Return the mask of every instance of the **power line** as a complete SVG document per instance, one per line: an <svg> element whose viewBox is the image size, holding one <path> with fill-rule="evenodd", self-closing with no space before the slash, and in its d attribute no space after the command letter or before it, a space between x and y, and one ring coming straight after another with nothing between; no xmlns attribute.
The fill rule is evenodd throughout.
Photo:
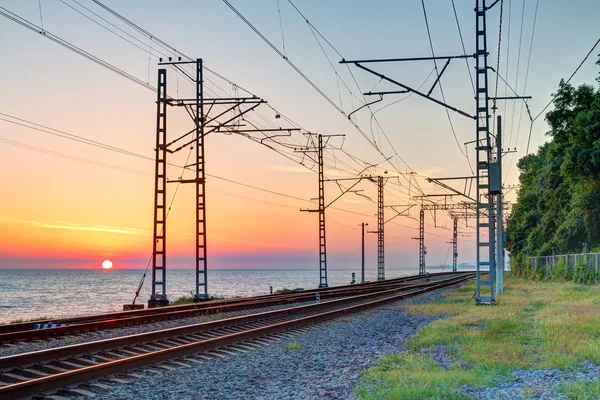
<svg viewBox="0 0 600 400"><path fill-rule="evenodd" d="M42 33L47 37L75 52L107 68L112 71L133 81L151 90L155 90L153 86L148 84L121 70L111 64L92 55L62 39L57 37L46 31L40 31L39 28L30 22L6 10L6 12L13 15L14 17L0 11L0 13L10 19L32 30ZM110 29L105 27L110 32L125 40L129 43L141 49L141 47L139 46ZM83 13L63 2L66 5L72 8L76 11L85 16ZM86 16L87 18L104 27L102 24ZM207 69L225 80L222 76L207 68ZM58 136L62 136L61 133L56 133L47 132ZM19 124L13 121L6 121L15 124ZM69 139L79 141L78 139L74 138ZM229 82L234 85L231 81L227 80ZM148 53L152 56L151 52Z"/></svg>
<svg viewBox="0 0 600 400"><path fill-rule="evenodd" d="M526 93L532 52L532 48L533 44L539 3L539 0L537 0L534 15L532 32L530 44L527 64L526 69L525 81L524 82L523 93ZM515 148L517 145L520 134L522 117L524 105L527 106L526 100L524 100L522 104L520 109L519 120L517 128L517 133L515 141ZM505 177L506 178L513 164L514 160L514 152L511 155L511 160L506 170ZM529 124L531 125L533 121Z"/></svg>
<svg viewBox="0 0 600 400"><path fill-rule="evenodd" d="M575 70L563 85L559 89L554 95L550 101L533 119L531 123L529 132L527 148L525 156L529 155L529 148L533 124L556 99L561 92L565 89L571 80L587 60L591 54L600 42L600 37L595 43Z"/></svg>
<svg viewBox="0 0 600 400"><path fill-rule="evenodd" d="M139 33L148 37L152 43L155 41L163 48L168 51L173 51L177 55L181 55L189 59L189 57L175 49L174 47L159 39L154 35L140 27L120 14L104 5L100 1L94 0L94 2L119 19L131 27ZM143 42L124 31L92 11L82 6L84 8L99 18L115 27L132 38L143 44ZM98 22L87 16L89 19L102 26L110 32L131 44L135 45L135 44ZM272 146L266 146L294 162L299 162L289 155ZM213 71L209 68L205 68L210 72L216 75L229 83L232 87L236 88L240 85L236 85L236 84ZM216 88L217 88L227 95L228 95L226 91L222 89L219 85L207 78L208 81L214 84ZM264 120L274 126L274 124L266 119L259 113L255 111L255 114ZM296 126L300 127L300 125L284 116L284 119ZM247 137L258 142L256 139L248 135ZM166 54L156 50L160 54L166 57ZM150 50L148 53L151 58L152 52ZM281 114L269 106L272 110L281 115ZM278 144L283 145L278 141L273 141ZM319 31L318 33L322 38L323 36ZM81 6L82 5L74 0L74 1ZM329 44L330 44L325 38L324 40ZM250 92L242 88L246 92L250 93ZM347 86L344 81L345 86L349 90ZM179 74L179 70L175 72ZM264 144L261 140L260 144Z"/></svg>
<svg viewBox="0 0 600 400"><path fill-rule="evenodd" d="M66 132L33 122L0 112L0 115L14 119L35 126L29 126L25 124L9 120L1 117L0 120L13 124L55 136L89 145L108 150L113 151L127 155L130 155L146 159L153 160L153 159L133 152L109 145Z"/></svg>
<svg viewBox="0 0 600 400"><path fill-rule="evenodd" d="M434 66L438 80L439 87L443 102L446 103L445 95L443 89L442 82L441 82L434 50L430 29L428 21L426 9L424 0L421 0L422 6L426 27L429 42L432 55L434 58ZM451 130L457 146L462 155L466 158L469 168L472 174L474 174L470 161L468 157L468 153L463 150L458 140L449 112L447 107L444 107Z"/></svg>
<svg viewBox="0 0 600 400"><path fill-rule="evenodd" d="M493 104L493 115L492 120L494 133L495 135L496 113L497 108L496 105L498 93L499 73L500 69L501 49L502 28L503 18L503 6L504 0L500 0L500 7L499 26L498 41L497 60L496 69L495 90ZM497 149L501 153L501 149Z"/></svg>
<svg viewBox="0 0 600 400"><path fill-rule="evenodd" d="M587 60L591 54L600 42L600 37L595 43L579 65L563 85L559 89L553 96L549 103L533 118L533 121L537 120L542 113L553 103L560 93L564 90L571 80L579 70L581 67Z"/></svg>
<svg viewBox="0 0 600 400"><path fill-rule="evenodd" d="M174 47L161 40L154 35L139 26L115 11L109 8L100 2L101 1L94 0L95 3L99 5L113 15L134 29L138 32L149 37L151 41L154 40L161 46L168 51L172 51L188 59L192 59L175 49ZM210 69L205 67L208 71L216 75L230 84L235 87L239 87L239 86L221 75ZM289 155L291 154L286 154L272 146L266 146L287 158L295 162L299 162ZM213 82L209 79L206 80L213 83L215 87L227 94L219 85ZM284 117L286 120L296 126L300 127L300 125L286 117ZM260 117L264 120L267 121L261 114L255 111L255 114ZM123 36L117 34L110 29L106 28L110 32L115 33L118 37L123 38ZM257 142L259 141L254 138L249 136L245 136ZM269 106L272 110L277 112L280 116L281 114ZM281 145L281 142L273 141L278 144ZM241 89L249 93L251 93L243 88ZM265 145L264 141L259 143ZM166 54L158 52L163 55L167 56ZM152 56L151 51L148 55ZM255 126L256 130L260 127ZM300 144L296 143L297 148ZM132 41L125 40L130 43ZM246 122L250 122L247 118ZM270 121L269 123L274 126ZM93 21L97 23L97 21Z"/></svg>
<svg viewBox="0 0 600 400"><path fill-rule="evenodd" d="M68 138L69 134L62 131L52 132L48 132L38 128L35 128L20 124L13 121L6 120L4 121L9 122L15 124L24 126L29 128L34 129L51 134L58 136L64 137L71 140L80 141L83 143L95 145L95 146L115 151L121 152L124 154L132 155L147 159L152 160L152 158L126 151L124 152L117 148L106 147L102 144L88 139L79 137L77 138L72 136ZM105 27L109 31L133 45L143 50L145 50L141 47L136 45L122 36L111 30ZM78 4L84 8L100 18L106 22L111 23L109 22L92 11L83 6L79 3L75 1ZM176 50L165 43L161 41L162 46L168 46L177 53L177 50ZM319 31L318 34L330 45L332 44L324 38L322 34ZM150 35L150 39L153 39L154 37L146 31L141 30L146 34ZM215 73L218 76L225 80L234 85L232 82ZM77 10L65 3L68 6L72 8L76 11L85 16L83 13ZM103 26L103 25L86 16L87 18L100 25ZM49 129L54 129L48 127L37 125L42 128ZM114 25L114 24L110 24L125 33L127 33ZM140 29L136 24L130 23L134 26ZM150 50L148 55L152 56L152 51ZM94 1L98 4L102 4L99 1ZM66 133L67 137L61 135ZM133 38L134 37L128 34L127 35ZM399 156L396 151L396 156L400 157ZM217 84L216 86L220 88ZM346 211L345 209L341 211ZM136 40L140 41L137 38ZM389 143L389 137L388 140ZM386 137L387 139L387 134ZM391 141L390 144L391 146Z"/></svg>
<svg viewBox="0 0 600 400"><path fill-rule="evenodd" d="M523 30L524 23L525 5L525 0L523 0L523 4L522 8L520 29L519 40L518 52L517 57L517 64L515 84L515 88L518 89L520 66L521 53ZM513 107L511 117L511 124L509 138L509 148L512 143L512 139L514 123L515 111L516 103L513 102Z"/></svg>
<svg viewBox="0 0 600 400"><path fill-rule="evenodd" d="M286 51L285 48L285 41L283 28L281 12L280 7L279 0L276 0L277 6L277 12L278 12L280 28L282 41L282 44L284 55Z"/></svg>
<svg viewBox="0 0 600 400"><path fill-rule="evenodd" d="M509 79L509 68L510 46L511 26L512 4L512 0L508 0L508 22L507 37L506 60L505 66L506 72L506 78ZM505 81L506 84L504 88L504 96L507 97L507 92L508 82ZM503 110L503 115L506 116L506 109L507 103L505 100Z"/></svg>
<svg viewBox="0 0 600 400"><path fill-rule="evenodd" d="M306 22L311 29L312 32L324 53L326 54L324 50L316 37L315 32L343 59L345 58L338 49L334 47L332 43L316 28L291 0L288 0L289 2L299 14ZM376 112L386 107L384 107L374 112L369 104L367 107L371 114L371 121L374 120L386 139L395 156L410 170L414 173L416 173L399 154L375 115ZM354 74L347 64L346 65L351 76L361 95L364 104L368 103L362 92ZM343 79L340 78L342 82L351 95L359 100L353 93ZM409 95L395 102L388 104L388 106L399 102L411 96L414 93L410 93ZM371 142L363 133L363 135L379 152L379 149L375 142ZM417 187L423 195L423 191L417 181L416 183ZM395 168L397 172L400 172L398 167L393 165L390 161L390 165ZM428 76L421 86L425 84L429 76ZM337 71L334 67L334 69L338 77ZM330 63L331 65L331 62L327 56Z"/></svg>
<svg viewBox="0 0 600 400"><path fill-rule="evenodd" d="M467 54L464 42L460 25L456 9L454 0L451 0L454 14L458 31L462 47L463 53L463 54ZM468 75L469 76L473 91L474 94L475 92L475 85L473 79L471 70L469 64L468 58L464 58L466 64Z"/></svg>
<svg viewBox="0 0 600 400"><path fill-rule="evenodd" d="M79 139L78 142L107 150L150 161L154 161L154 158L103 143L90 140L84 137L55 129L23 119L12 116L4 113L0 113L2 115L38 126L64 134L59 136L71 140ZM145 175L153 175L144 171L136 170L73 156L67 154L54 152L50 150L28 145L23 143L15 142L5 139L1 139L5 143L21 147L54 155L60 157L114 169L119 169L125 172L137 173ZM207 173L206 176L219 180L255 190L299 201L313 203L309 200L303 198L248 184L227 178ZM51 134L55 133L34 127L0 118L0 120L12 123L31 129ZM372 216L369 214L362 213L331 206L330 208L339 211L364 216ZM184 168L182 166L175 164L168 164L175 167Z"/></svg>
<svg viewBox="0 0 600 400"><path fill-rule="evenodd" d="M67 3L63 0L58 0L63 4L99 26L110 32L134 46L152 56L152 52L145 48L147 45L141 41L105 19L100 16L81 4L75 0L71 0L75 3L86 10L120 31L124 34L139 42L141 45L135 43L109 28L104 25L91 17ZM163 52L162 54L166 56Z"/></svg>
<svg viewBox="0 0 600 400"><path fill-rule="evenodd" d="M149 32L104 4L98 0L91 0L96 4L138 32L149 38L153 39L155 42L166 50L180 56L189 61L194 61L191 57L183 53ZM205 65L202 66L209 72L230 84L255 97L255 94L236 83L228 79Z"/></svg>
<svg viewBox="0 0 600 400"><path fill-rule="evenodd" d="M127 79L151 91L156 91L155 87L126 72L111 64L93 55L44 29L0 6L0 14L10 20L41 35L46 38L64 47L113 72L118 74Z"/></svg>
<svg viewBox="0 0 600 400"><path fill-rule="evenodd" d="M287 57L257 28L239 11L227 0L222 1L274 51L289 65L332 106L340 113L345 116L347 116L345 112L305 74ZM354 127L376 150L383 158L387 160L386 156L378 146L371 141L363 130L352 120L348 119L348 120ZM390 164L397 172L401 174L401 172L398 168L390 162ZM312 24L311 25L320 36L324 38ZM330 42L324 39L331 47L335 49ZM410 170L411 168L405 163Z"/></svg>
<svg viewBox="0 0 600 400"><path fill-rule="evenodd" d="M325 99L337 110L341 113L345 114L343 110L337 106L333 100L328 96L309 78L292 62L265 36L248 20L229 2L226 0L222 1L244 22L267 44L284 60L309 84Z"/></svg>
<svg viewBox="0 0 600 400"><path fill-rule="evenodd" d="M537 17L538 12L539 0L537 0L534 15L532 31L530 44L527 64L526 68L526 72L523 90L523 93L526 93L531 60L532 50L534 40L535 32ZM518 137L519 139L522 118L523 110L525 102L524 101L521 105L518 125L517 128L517 134L515 142L515 146L518 142Z"/></svg>
<svg viewBox="0 0 600 400"><path fill-rule="evenodd" d="M74 156L63 153L56 152L27 144L6 139L0 137L0 142L2 143L9 144L14 146L31 150L51 155L58 157L72 160L102 167L141 175L153 176L153 174L145 171L136 170L111 164L104 163L84 158Z"/></svg>

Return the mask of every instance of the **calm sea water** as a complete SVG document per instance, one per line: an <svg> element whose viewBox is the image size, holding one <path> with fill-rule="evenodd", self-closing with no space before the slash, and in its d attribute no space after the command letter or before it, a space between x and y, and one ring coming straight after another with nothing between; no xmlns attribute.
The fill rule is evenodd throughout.
<svg viewBox="0 0 600 400"><path fill-rule="evenodd" d="M143 273L140 269L117 270L50 269L0 269L0 324L20 319L29 319L41 317L56 318L122 310L122 305L131 302ZM228 297L261 295L269 293L269 287L273 286L273 290L301 287L307 289L318 287L318 273L317 269L253 270L229 270L209 270L209 294ZM167 292L171 300L190 293L194 286L194 270L168 270L167 281ZM355 271L357 281L360 281L360 270L328 270L328 282L330 286L349 284L351 280L351 273ZM151 277L149 272L138 302L146 304L150 295ZM386 278L391 278L415 274L416 270L386 270ZM366 271L366 280L376 280L376 271L371 269Z"/></svg>

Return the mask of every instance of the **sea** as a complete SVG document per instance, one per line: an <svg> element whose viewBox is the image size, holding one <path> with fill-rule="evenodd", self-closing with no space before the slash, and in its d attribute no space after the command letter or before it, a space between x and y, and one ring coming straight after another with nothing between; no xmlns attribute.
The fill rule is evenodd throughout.
<svg viewBox="0 0 600 400"><path fill-rule="evenodd" d="M139 269L7 269L0 269L0 323L41 318L53 318L70 317L122 310L123 304L131 304L144 271ZM270 286L274 291L286 288L300 288L309 289L316 288L319 283L319 271L315 269L220 269L210 270L208 274L209 295L228 297L264 295L270 293ZM172 300L188 295L195 285L194 270L186 269L174 269L167 272L167 296ZM329 269L328 274L328 286L349 285L354 271L357 283L360 281L360 270ZM146 305L151 293L151 276L149 271L136 303ZM417 268L413 269L386 269L386 279L417 274ZM371 268L365 271L367 280L376 280L376 270Z"/></svg>

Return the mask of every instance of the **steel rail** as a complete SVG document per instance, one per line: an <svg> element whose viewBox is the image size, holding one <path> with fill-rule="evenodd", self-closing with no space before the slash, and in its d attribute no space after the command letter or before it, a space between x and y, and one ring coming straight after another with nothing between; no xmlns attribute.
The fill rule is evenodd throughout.
<svg viewBox="0 0 600 400"><path fill-rule="evenodd" d="M314 309L331 307L352 301L375 297L401 291L431 287L443 283L462 278L465 274L436 282L430 282L383 290L373 293L362 294L327 302L296 306L279 310L266 311L253 314L233 317L207 322L187 325L107 339L64 346L25 353L20 353L10 356L0 357L0 370L12 367L16 364L28 364L66 357L128 345L141 342L146 342L193 333L199 333L223 327L269 318L283 316L293 313ZM469 277L475 273L469 273Z"/></svg>
<svg viewBox="0 0 600 400"><path fill-rule="evenodd" d="M396 288L376 294L380 296L385 292L391 294L383 298L373 299L374 294L362 295L372 300L366 302L316 314L281 322L277 322L263 327L255 328L218 337L185 344L161 350L155 351L76 369L48 376L0 387L0 396L6 396L10 398L26 396L115 373L191 354L274 333L320 322L365 309L379 306L391 302L415 296L444 287L450 286L472 278L474 274L470 273L443 280L435 285L417 289L408 293L393 294L388 292L397 292ZM342 300L348 303L348 298ZM331 303L319 303L327 305Z"/></svg>
<svg viewBox="0 0 600 400"><path fill-rule="evenodd" d="M271 294L241 298L217 300L205 302L139 310L122 311L116 312L74 317L23 322L10 324L0 324L0 333L28 330L33 328L34 324L44 324L48 323L63 324L70 324L122 318L127 318L133 315L143 315L160 314L165 312L174 310L197 309L223 304L229 304L266 299L283 298L293 296L299 293L314 293L337 289L350 288L355 288L381 284L383 282L393 282L403 280L409 281L422 279L426 278L424 274L403 277L382 281L376 281L318 289L309 289L294 293ZM451 272L430 273L431 277L439 275L444 275L453 274Z"/></svg>
<svg viewBox="0 0 600 400"><path fill-rule="evenodd" d="M268 295L255 298L249 298L241 300L223 301L216 303L202 303L201 307L196 304L183 306L167 307L160 309L151 309L153 313L140 313L134 314L127 312L119 313L120 318L105 318L101 315L90 318L83 317L85 322L68 323L74 319L60 320L53 320L57 324L65 323L69 325L43 329L16 330L0 333L0 343L57 337L62 336L106 329L112 329L129 326L204 315L210 315L222 312L236 311L311 300L315 293L320 293L322 298L334 297L364 291L373 290L388 285L401 284L424 278L424 274L411 277L401 278L374 283L355 285L348 285L318 290L316 289L280 295ZM435 278L453 273L440 273L438 274L430 274L430 278Z"/></svg>
<svg viewBox="0 0 600 400"><path fill-rule="evenodd" d="M28 341L36 339L54 338L67 335L79 334L94 331L112 329L176 319L213 315L224 312L233 312L301 302L311 301L315 298L313 294L302 294L291 297L274 301L267 299L255 302L249 302L230 305L209 307L198 310L187 310L167 312L148 316L135 316L128 318L112 320L104 320L60 327L45 329L23 331L0 334L0 343L4 343L20 341ZM361 293L366 293L383 290L387 288L401 287L407 290L412 286L398 283L372 287L342 291L326 291L320 294L321 299L333 298L343 296L349 296ZM431 282L416 285L431 285Z"/></svg>

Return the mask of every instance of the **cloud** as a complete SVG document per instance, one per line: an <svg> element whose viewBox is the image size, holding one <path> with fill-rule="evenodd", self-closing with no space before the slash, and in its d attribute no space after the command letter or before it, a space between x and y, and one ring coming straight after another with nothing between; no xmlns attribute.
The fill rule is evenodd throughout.
<svg viewBox="0 0 600 400"><path fill-rule="evenodd" d="M413 167L415 171L421 175L428 176L428 177L434 175L434 174L438 174L444 171L442 167L434 165L422 164L414 164Z"/></svg>
<svg viewBox="0 0 600 400"><path fill-rule="evenodd" d="M31 220L19 219L13 217L0 215L0 223L17 223L41 228L48 229L56 229L80 231L111 233L129 235L140 235L148 233L148 231L134 228L120 227L100 225L80 225L62 221L47 221L49 222Z"/></svg>

